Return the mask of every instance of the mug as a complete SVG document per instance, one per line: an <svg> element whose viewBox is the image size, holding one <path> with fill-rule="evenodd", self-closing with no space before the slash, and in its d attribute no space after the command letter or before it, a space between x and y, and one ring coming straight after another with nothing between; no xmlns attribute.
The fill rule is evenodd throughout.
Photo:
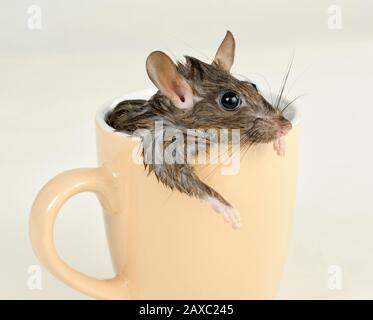
<svg viewBox="0 0 373 320"><path fill-rule="evenodd" d="M293 128L286 137L287 151L285 158L277 156L270 144L256 145L240 158L240 168L236 174L225 175L210 164L200 165L211 173L201 178L231 202L241 214L241 227L236 231L206 203L169 189L158 182L154 174L149 175L142 164L133 159L140 142L125 134L116 132L105 123L105 114L122 100L133 98L148 99L155 91L147 90L117 99L105 105L96 115L96 126L98 167L71 170L57 175L44 186L35 199L30 216L30 237L33 249L40 262L56 277L70 286L90 296L101 299L273 299L278 287L286 255L295 199L298 149L299 113L295 107L289 106L285 115L293 123ZM96 279L71 268L57 253L54 243L54 223L61 206L73 195L85 191L95 192L102 206L108 243L116 276L112 279Z"/></svg>

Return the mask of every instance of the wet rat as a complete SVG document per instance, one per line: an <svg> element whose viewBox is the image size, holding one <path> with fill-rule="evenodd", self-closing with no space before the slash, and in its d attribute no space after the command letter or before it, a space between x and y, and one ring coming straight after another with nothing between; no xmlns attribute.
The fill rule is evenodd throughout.
<svg viewBox="0 0 373 320"><path fill-rule="evenodd" d="M187 129L234 129L239 130L241 137L240 141L241 145L248 145L273 142L274 148L279 155L283 155L284 147L282 138L291 128L291 123L285 118L280 110L269 103L260 93L254 83L237 79L230 72L234 60L235 48L235 39L229 30L217 51L213 63L206 63L189 56L185 56L185 62L174 63L166 54L160 51L151 52L146 61L146 69L149 77L159 91L148 100L127 100L119 103L106 117L106 122L117 131L132 134L140 129L149 130L154 133L149 143L143 140L143 153L145 167L151 172L166 186L193 197L206 201L235 228L240 227L240 219L239 214L225 198L199 178L191 163L146 163L144 150L150 147L153 151L161 143L154 131L154 123L158 121L162 122L165 128L164 133L169 129L176 129L181 130L187 139L198 139L198 136L187 136ZM218 141L210 139L207 148ZM173 140L167 142L161 139L164 144L170 144ZM183 149L183 153L189 153L188 149Z"/></svg>

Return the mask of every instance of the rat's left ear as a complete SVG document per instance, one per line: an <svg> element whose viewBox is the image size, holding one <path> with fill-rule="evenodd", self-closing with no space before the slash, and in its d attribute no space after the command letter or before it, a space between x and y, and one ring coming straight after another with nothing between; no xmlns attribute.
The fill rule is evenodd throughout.
<svg viewBox="0 0 373 320"><path fill-rule="evenodd" d="M179 74L173 61L164 53L160 51L154 51L148 57L146 63L146 67L148 75L151 80L155 85L166 97L170 99L173 105L181 109L191 108L194 104L193 90L185 79Z"/></svg>
<svg viewBox="0 0 373 320"><path fill-rule="evenodd" d="M235 49L235 41L233 36L231 32L227 31L226 35L219 47L215 56L213 63L217 64L225 70L229 72L232 66L234 61Z"/></svg>

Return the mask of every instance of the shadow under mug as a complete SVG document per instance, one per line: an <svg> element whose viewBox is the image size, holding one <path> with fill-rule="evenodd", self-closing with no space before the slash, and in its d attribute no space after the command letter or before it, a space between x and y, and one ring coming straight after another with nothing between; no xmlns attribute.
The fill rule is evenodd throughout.
<svg viewBox="0 0 373 320"><path fill-rule="evenodd" d="M288 108L286 116L293 124L293 128L286 138L287 152L285 157L278 157L270 144L252 147L241 159L239 173L232 175L224 175L209 164L199 170L201 178L218 191L237 208L241 216L241 229L235 230L228 224L205 203L164 187L152 173L149 177L142 164L133 161L133 154L139 142L124 134L115 132L104 121L105 113L122 100L133 98L149 98L155 90L147 90L123 97L108 104L98 111L96 119L97 150L99 167L95 168L69 170L56 176L43 187L34 201L30 218L30 235L32 246L39 260L53 275L73 288L93 297L103 299L269 299L274 297L279 283L286 254L295 196L298 151L299 117L297 109L292 106ZM85 191L95 192L102 204L107 237L114 269L116 275L113 279L99 280L76 271L59 257L54 244L54 223L61 206L73 195Z"/></svg>

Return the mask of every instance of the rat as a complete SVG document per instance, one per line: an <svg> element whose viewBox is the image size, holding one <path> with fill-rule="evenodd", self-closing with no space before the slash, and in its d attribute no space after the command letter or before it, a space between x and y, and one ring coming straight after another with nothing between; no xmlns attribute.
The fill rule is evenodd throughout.
<svg viewBox="0 0 373 320"><path fill-rule="evenodd" d="M240 227L240 214L225 198L199 178L192 164L188 163L146 163L145 149L149 148L153 151L160 146L154 130L154 123L161 120L166 129L179 129L186 137L188 129L218 129L239 130L241 146L273 142L273 146L278 155L284 155L284 142L283 138L292 127L291 122L284 117L281 110L268 102L260 93L256 85L250 81L237 79L230 72L234 59L236 43L231 31L227 31L226 35L219 47L212 63L206 63L190 56L185 56L185 62L174 63L168 55L160 51L153 51L146 60L146 68L149 78L159 90L148 100L128 100L120 102L115 108L106 115L106 123L117 131L132 134L138 130L149 130L155 134L147 142L143 139L143 148L144 164L150 174L152 171L160 182L172 189L207 202L217 213L222 214L227 221L236 229ZM205 149L218 141L211 139ZM185 139L197 139L199 136L189 137ZM183 148L184 153L192 152L197 153ZM164 143L169 145L173 140Z"/></svg>

